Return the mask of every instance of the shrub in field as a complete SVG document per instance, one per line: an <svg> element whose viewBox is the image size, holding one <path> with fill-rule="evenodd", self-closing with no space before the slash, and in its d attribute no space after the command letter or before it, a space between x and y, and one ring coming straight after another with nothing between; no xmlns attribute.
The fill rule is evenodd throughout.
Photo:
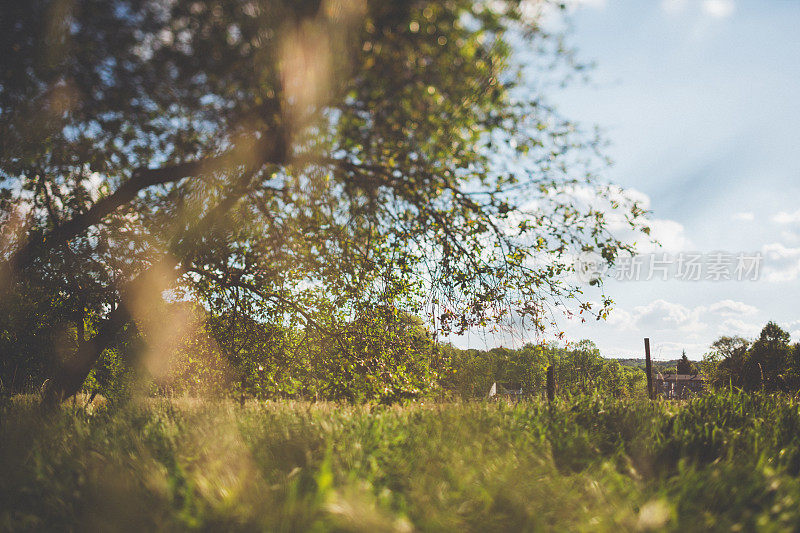
<svg viewBox="0 0 800 533"><path fill-rule="evenodd" d="M113 400L121 400L129 398L133 392L136 381L135 369L131 367L130 363L121 355L117 349L112 349L104 352L100 359L87 378L84 384L84 390L89 396L90 400L99 394Z"/></svg>
<svg viewBox="0 0 800 533"><path fill-rule="evenodd" d="M435 395L439 390L437 367L441 365L440 346L432 338L419 318L402 312L391 306L377 306L360 310L355 319L339 325L329 334L310 333L301 349L307 351L308 371L304 375L308 392L326 399L357 401L374 400L381 402L391 402Z"/></svg>
<svg viewBox="0 0 800 533"><path fill-rule="evenodd" d="M361 309L353 320L328 320L323 329L291 329L251 320L245 315L214 316L196 308L184 315L184 332L155 355L156 363L148 365L146 356L142 365L150 374L153 394L248 398L307 398L332 400L392 402L437 395L440 389L437 372L442 365L441 349L418 318L387 305ZM91 391L112 385L111 380L98 379L109 374L104 367L92 373L86 389Z"/></svg>

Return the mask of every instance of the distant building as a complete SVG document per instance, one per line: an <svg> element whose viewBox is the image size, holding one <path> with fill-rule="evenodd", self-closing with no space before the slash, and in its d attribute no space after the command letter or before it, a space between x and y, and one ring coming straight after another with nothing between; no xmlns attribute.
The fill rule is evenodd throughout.
<svg viewBox="0 0 800 533"><path fill-rule="evenodd" d="M677 399L686 398L703 392L706 388L706 382L705 377L701 374L665 374L658 373L654 380L654 387L655 393L670 399Z"/></svg>
<svg viewBox="0 0 800 533"><path fill-rule="evenodd" d="M489 392L489 398L496 399L503 398L517 400L523 396L523 387L521 383L517 382L512 382L500 383L494 382Z"/></svg>

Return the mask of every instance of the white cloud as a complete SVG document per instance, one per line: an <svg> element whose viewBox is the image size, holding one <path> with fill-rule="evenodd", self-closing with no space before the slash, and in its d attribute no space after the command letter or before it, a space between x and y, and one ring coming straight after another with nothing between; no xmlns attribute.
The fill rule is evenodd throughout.
<svg viewBox="0 0 800 533"><path fill-rule="evenodd" d="M688 4L688 0L663 0L661 4L662 9L666 12L671 14L683 12L686 8Z"/></svg>
<svg viewBox="0 0 800 533"><path fill-rule="evenodd" d="M606 320L606 323L613 326L622 331L630 331L635 330L635 317L629 312L621 308L613 308Z"/></svg>
<svg viewBox="0 0 800 533"><path fill-rule="evenodd" d="M800 275L800 248L791 248L779 243L772 243L762 246L764 279L769 282L783 282L796 280Z"/></svg>
<svg viewBox="0 0 800 533"><path fill-rule="evenodd" d="M784 243L798 245L796 244L800 244L800 234L792 231L787 231L785 230L780 232L781 239Z"/></svg>
<svg viewBox="0 0 800 533"><path fill-rule="evenodd" d="M586 186L576 186L568 191L576 200L586 205L605 212L608 228L619 240L629 243L637 242L637 253L671 252L684 251L694 248L686 233L685 228L681 223L670 219L651 218L647 221L650 228L650 237L632 231L624 213L620 210L611 209L611 202L617 202L624 206L631 201L637 203L642 210L649 210L651 206L651 199L647 194L634 188L625 188L611 187L608 199L599 196L594 188ZM661 246L651 242L652 238L656 240Z"/></svg>
<svg viewBox="0 0 800 533"><path fill-rule="evenodd" d="M709 311L723 316L742 315L752 315L757 313L758 309L751 305L741 302L726 299L715 303L709 306Z"/></svg>
<svg viewBox="0 0 800 533"><path fill-rule="evenodd" d="M732 219L734 220L747 222L751 222L755 220L755 215L751 212L739 212L732 215Z"/></svg>
<svg viewBox="0 0 800 533"><path fill-rule="evenodd" d="M685 226L675 220L658 218L636 220L639 225L647 225L650 229L650 235L632 229L628 220L629 206L635 203L643 210L648 211L652 202L648 195L634 188L621 188L616 186L600 189L587 185L572 185L558 190L552 197L560 197L559 201L566 201L580 209L592 209L603 212L607 228L614 237L624 243L631 245L635 244L636 253L641 254L663 252L677 252L695 249L686 232ZM546 202L534 200L523 205L520 213L506 222L509 228L515 228L519 221L529 216L523 213L533 213L540 209L540 205L546 206ZM612 207L617 204L617 208Z"/></svg>
<svg viewBox="0 0 800 533"><path fill-rule="evenodd" d="M607 0L567 0L562 2L562 4L566 5L568 9L573 8L587 7L597 9L604 9L607 5Z"/></svg>
<svg viewBox="0 0 800 533"><path fill-rule="evenodd" d="M739 336L749 338L756 336L761 328L760 324L745 322L739 319L728 319L723 322L718 329L719 333L726 336Z"/></svg>
<svg viewBox="0 0 800 533"><path fill-rule="evenodd" d="M778 259L795 258L800 256L800 248L790 248L780 243L772 243L763 246L763 252L769 256L767 257Z"/></svg>
<svg viewBox="0 0 800 533"><path fill-rule="evenodd" d="M636 236L631 233L629 240L636 239L639 243L637 249L638 253L677 251L689 250L693 247L691 241L686 234L685 227L677 221L669 219L652 218L648 221L651 232L649 236L659 242L660 246L643 239L641 235ZM633 188L616 190L610 198L621 202L626 198L635 202L644 210L649 210L651 206L651 198L645 193ZM618 231L622 234L630 229L628 224L620 212L612 212L606 217L609 222L609 228L613 231ZM595 198L593 191L584 191ZM620 236L621 240L627 240Z"/></svg>
<svg viewBox="0 0 800 533"><path fill-rule="evenodd" d="M719 301L707 306L688 307L679 303L671 302L661 299L657 299L646 305L634 307L632 312L619 308L613 309L606 323L623 330L662 331L689 333L698 333L709 330L711 325L718 324L720 331L725 332L726 324L730 324L729 330L734 330L732 334L738 334L746 328L742 325L741 317L754 315L758 313L758 308L743 302L728 299ZM759 327L757 325L747 324L750 329ZM728 319L720 324L723 318Z"/></svg>
<svg viewBox="0 0 800 533"><path fill-rule="evenodd" d="M661 244L660 248L651 245L652 251L665 251L675 252L688 250L692 248L691 240L687 236L683 225L673 220L665 219L652 219L650 222L651 232L651 236Z"/></svg>
<svg viewBox="0 0 800 533"><path fill-rule="evenodd" d="M634 310L636 317L636 323L638 327L647 329L660 330L698 331L708 327L700 319L701 313L704 308L700 307L692 309L677 303L668 302L662 299L658 299L645 306L637 306Z"/></svg>
<svg viewBox="0 0 800 533"><path fill-rule="evenodd" d="M772 220L779 224L791 224L800 223L800 210L791 213L782 211L773 216Z"/></svg>
<svg viewBox="0 0 800 533"><path fill-rule="evenodd" d="M702 5L704 12L716 18L726 18L732 15L735 10L735 5L733 0L705 0Z"/></svg>

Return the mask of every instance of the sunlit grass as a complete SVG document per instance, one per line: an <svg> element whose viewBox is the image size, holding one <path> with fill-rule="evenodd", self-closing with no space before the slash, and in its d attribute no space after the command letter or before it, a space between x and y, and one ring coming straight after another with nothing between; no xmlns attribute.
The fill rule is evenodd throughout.
<svg viewBox="0 0 800 533"><path fill-rule="evenodd" d="M538 402L510 405L501 403L419 404L386 407L298 402L224 402L191 398L133 400L123 405L68 403L55 412L42 411L34 397L16 397L0 409L0 530L245 530L444 531L529 530L754 529L792 529L800 520L800 482L795 478L800 468L800 413L796 400L781 396L741 396L736 394L711 396L680 404L588 397L558 400L553 406Z"/></svg>

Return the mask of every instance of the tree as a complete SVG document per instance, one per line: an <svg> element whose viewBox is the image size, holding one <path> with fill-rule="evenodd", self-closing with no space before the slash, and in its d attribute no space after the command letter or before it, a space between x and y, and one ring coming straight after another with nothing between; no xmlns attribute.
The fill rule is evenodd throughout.
<svg viewBox="0 0 800 533"><path fill-rule="evenodd" d="M438 371L441 359L438 346L416 316L400 312L390 306L378 306L365 309L358 313L355 319L339 330L335 336L321 335L316 330L306 341L308 366L309 371L304 382L309 391L328 399L355 401L373 400L386 403L433 395L438 391Z"/></svg>
<svg viewBox="0 0 800 533"><path fill-rule="evenodd" d="M745 379L745 368L748 358L748 351L750 347L750 342L742 337L734 336L722 336L711 345L711 350L704 358L704 370L710 383L719 386L742 386Z"/></svg>
<svg viewBox="0 0 800 533"><path fill-rule="evenodd" d="M405 312L422 313L434 329L460 332L474 325L522 319L543 329L552 306L579 296L581 288L564 280L577 252L596 252L609 262L632 248L609 233L603 198L637 230L645 230L642 208L616 189L599 186L590 172L597 143L549 107L543 96L519 85L522 70L533 69L545 76L554 61L572 62L558 38L543 31L535 14L544 7L516 2L401 2L222 0L216 2L137 0L36 0L8 5L0 24L0 184L0 299L25 303L33 294L40 309L31 318L20 308L11 310L16 322L3 337L4 375L23 353L46 362L51 398L75 394L100 355L128 334L147 341L159 336L145 326L169 321L142 319L164 296L201 301L215 316L237 311L258 321L330 332L355 319L359 310L388 304ZM50 341L32 351L26 332L34 321L45 331L73 330L74 348L56 358ZM512 41L539 52L526 65L512 53ZM592 205L575 200L587 188L596 193ZM608 312L606 298L597 314Z"/></svg>
<svg viewBox="0 0 800 533"><path fill-rule="evenodd" d="M787 386L792 390L800 390L800 341L791 346L791 352L787 370L784 376Z"/></svg>
<svg viewBox="0 0 800 533"><path fill-rule="evenodd" d="M681 359L677 362L676 373L681 374L687 375L695 373L693 364L689 361L684 349Z"/></svg>
<svg viewBox="0 0 800 533"><path fill-rule="evenodd" d="M712 343L710 353L706 356L706 360L716 365L717 371L724 374L725 384L727 384L727 379L740 375L750 347L750 341L738 336L724 336Z"/></svg>
<svg viewBox="0 0 800 533"><path fill-rule="evenodd" d="M750 373L755 375L758 368L759 385L763 384L767 389L780 389L785 388L786 383L783 376L788 369L790 361L790 334L782 329L771 320L765 325L758 338L752 345L749 352L748 362Z"/></svg>
<svg viewBox="0 0 800 533"><path fill-rule="evenodd" d="M705 357L705 365L712 383L723 386L732 385L749 390L757 390L762 388L773 390L796 388L798 382L795 350L790 344L790 334L773 322L768 322L762 330L758 338L752 343L740 337L722 337L712 344L712 351Z"/></svg>

